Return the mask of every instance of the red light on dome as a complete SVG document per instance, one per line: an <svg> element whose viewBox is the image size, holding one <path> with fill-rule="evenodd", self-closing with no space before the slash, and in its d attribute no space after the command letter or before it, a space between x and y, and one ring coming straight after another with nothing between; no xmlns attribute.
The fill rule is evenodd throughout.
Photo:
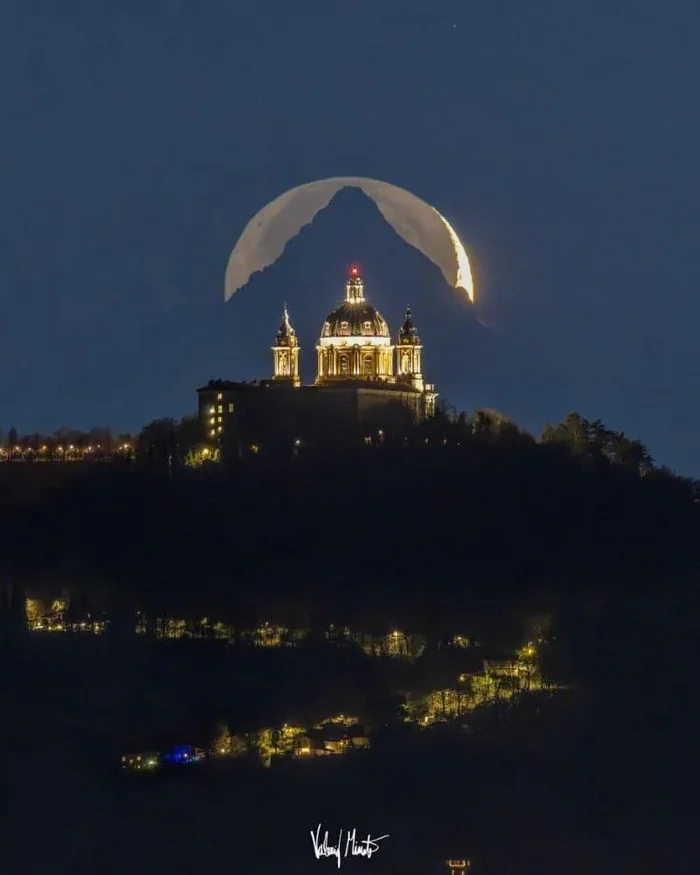
<svg viewBox="0 0 700 875"><path fill-rule="evenodd" d="M350 268L350 273L351 277L357 277L359 274L359 266L357 265L352 265Z"/></svg>

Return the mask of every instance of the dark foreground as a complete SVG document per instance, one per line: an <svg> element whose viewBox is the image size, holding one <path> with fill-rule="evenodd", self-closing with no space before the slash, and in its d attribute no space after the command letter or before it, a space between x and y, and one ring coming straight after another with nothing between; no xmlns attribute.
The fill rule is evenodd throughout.
<svg viewBox="0 0 700 875"><path fill-rule="evenodd" d="M16 751L3 750L4 806L3 872L100 873L251 873L338 871L336 859L315 860L310 833L320 823L334 835L338 829L357 828L358 836L390 834L372 860L343 860L343 872L404 873L441 872L446 858L466 854L473 860L472 875L583 873L696 873L695 858L699 847L689 784L683 778L692 762L692 732L679 726L637 728L632 736L618 723L614 729L585 719L577 725L554 716L523 737L511 730L458 741L427 732L412 741L328 761L290 762L265 770L230 762L149 777L125 777L83 748L72 732L70 721L35 724L23 741L15 737Z"/></svg>

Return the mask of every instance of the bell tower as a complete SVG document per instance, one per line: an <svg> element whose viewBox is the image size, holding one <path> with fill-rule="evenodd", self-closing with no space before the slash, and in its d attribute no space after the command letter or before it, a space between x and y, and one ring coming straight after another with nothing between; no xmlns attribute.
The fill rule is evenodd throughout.
<svg viewBox="0 0 700 875"><path fill-rule="evenodd" d="M290 322L288 310L285 303L282 321L275 337L275 342L271 348L273 359L273 380L287 382L296 387L300 386L299 363L300 346L296 333Z"/></svg>
<svg viewBox="0 0 700 875"><path fill-rule="evenodd" d="M405 311L405 319L399 331L396 349L396 366L397 382L410 384L413 389L423 392L425 387L422 372L422 345L413 321L411 308L407 307Z"/></svg>

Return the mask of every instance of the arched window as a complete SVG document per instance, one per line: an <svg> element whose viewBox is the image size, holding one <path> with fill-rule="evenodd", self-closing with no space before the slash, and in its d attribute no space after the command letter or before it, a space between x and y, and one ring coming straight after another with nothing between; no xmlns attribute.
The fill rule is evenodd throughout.
<svg viewBox="0 0 700 875"><path fill-rule="evenodd" d="M349 357L346 355L342 355L340 358L340 373L344 375L349 373Z"/></svg>
<svg viewBox="0 0 700 875"><path fill-rule="evenodd" d="M371 356L366 356L363 360L363 374L368 376L373 374L373 361Z"/></svg>
<svg viewBox="0 0 700 875"><path fill-rule="evenodd" d="M401 373L405 374L409 373L410 369L410 358L408 353L403 353L401 359Z"/></svg>

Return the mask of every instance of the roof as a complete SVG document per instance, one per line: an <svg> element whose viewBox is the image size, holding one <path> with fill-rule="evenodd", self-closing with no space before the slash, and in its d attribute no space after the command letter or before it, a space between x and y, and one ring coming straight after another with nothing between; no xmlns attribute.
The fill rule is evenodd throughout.
<svg viewBox="0 0 700 875"><path fill-rule="evenodd" d="M196 389L198 393L225 391L260 391L264 389L271 389L283 391L324 393L337 392L384 392L420 394L416 389L409 384L389 382L380 378L356 377L345 380L334 379L332 383L324 385L305 384L299 387L295 387L283 381L265 380L259 380L240 382L221 380L213 380L205 386Z"/></svg>
<svg viewBox="0 0 700 875"><path fill-rule="evenodd" d="M268 380L236 381L217 379L212 379L204 386L197 389L198 393L217 391L234 391L257 390L264 388L274 387L278 388L283 385L280 381Z"/></svg>
<svg viewBox="0 0 700 875"><path fill-rule="evenodd" d="M389 339L390 335L388 324L384 318L374 306L364 301L360 302L351 302L345 301L333 309L327 317L321 332L321 337L383 337Z"/></svg>

